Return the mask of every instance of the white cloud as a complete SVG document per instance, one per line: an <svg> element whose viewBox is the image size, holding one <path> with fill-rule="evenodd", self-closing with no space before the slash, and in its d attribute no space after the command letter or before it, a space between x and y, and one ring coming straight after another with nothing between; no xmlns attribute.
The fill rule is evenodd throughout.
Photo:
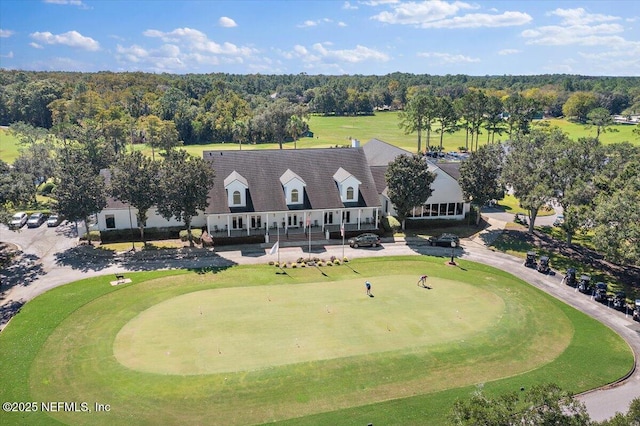
<svg viewBox="0 0 640 426"><path fill-rule="evenodd" d="M14 57L14 55L13 51L11 51L6 55L0 55L0 57L5 58L6 58L10 59Z"/></svg>
<svg viewBox="0 0 640 426"><path fill-rule="evenodd" d="M32 42L28 44L30 45L30 46L37 49L42 49L45 48L41 45L37 43L33 42Z"/></svg>
<svg viewBox="0 0 640 426"><path fill-rule="evenodd" d="M461 2L450 3L438 0L433 1L415 2L397 3L393 2L391 7L393 11L384 11L372 17L372 19L385 23L391 24L420 25L441 20L454 15L464 9L474 9L475 7L467 3Z"/></svg>
<svg viewBox="0 0 640 426"><path fill-rule="evenodd" d="M429 58L433 58L439 61L439 63L445 64L462 63L471 63L480 62L480 58L474 58L458 54L454 54L438 52L421 52L416 55L419 57Z"/></svg>
<svg viewBox="0 0 640 426"><path fill-rule="evenodd" d="M232 43L226 42L221 44L208 39L207 35L200 31L186 27L184 28L177 28L170 32L164 32L152 29L144 31L144 36L155 38L159 38L165 42L180 45L191 51L221 55L242 56L249 56L257 52L254 48L238 46Z"/></svg>
<svg viewBox="0 0 640 426"><path fill-rule="evenodd" d="M385 62L391 59L386 53L384 53L358 44L355 49L345 49L331 50L326 47L331 45L327 43L317 43L312 46L315 52L317 52L322 58L354 63L370 60L381 62Z"/></svg>
<svg viewBox="0 0 640 426"><path fill-rule="evenodd" d="M345 1L342 7L342 9L347 10L357 10L359 6L353 5L348 1Z"/></svg>
<svg viewBox="0 0 640 426"><path fill-rule="evenodd" d="M498 52L499 55L510 55L514 54L521 53L521 50L515 49L503 49Z"/></svg>
<svg viewBox="0 0 640 426"><path fill-rule="evenodd" d="M609 15L597 14L591 14L580 8L575 9L556 9L548 14L562 18L559 25L549 25L526 30L521 33L522 37L529 39L526 44L559 46L566 45L599 46L606 46L614 48L621 48L630 43L621 34L625 32L623 26L615 21L621 20L621 18Z"/></svg>
<svg viewBox="0 0 640 426"><path fill-rule="evenodd" d="M125 47L117 45L115 57L119 62L133 65L142 69L151 69L156 72L172 72L178 70L184 70L186 66L183 60L179 47L171 44L166 44L157 49L152 49L148 50L138 45L133 45L129 47Z"/></svg>
<svg viewBox="0 0 640 426"><path fill-rule="evenodd" d="M317 26L319 22L317 21L309 20L307 20L297 26L300 28L306 28L313 27Z"/></svg>
<svg viewBox="0 0 640 426"><path fill-rule="evenodd" d="M74 30L61 34L55 35L49 32L37 32L30 34L31 38L41 43L52 45L59 44L91 51L96 51L100 49L100 44L90 37L86 37Z"/></svg>
<svg viewBox="0 0 640 426"><path fill-rule="evenodd" d="M485 14L481 13L473 14L467 14L463 16L455 17L449 19L445 19L435 22L420 24L420 28L474 28L487 27L489 28L524 25L532 21L532 17L526 13L508 11L498 15Z"/></svg>
<svg viewBox="0 0 640 426"><path fill-rule="evenodd" d="M467 10L479 9L479 6L458 1L451 3L439 0L434 1L412 2L393 4L390 11L384 11L371 18L389 24L396 24L411 25L421 28L471 28L517 26L529 23L533 18L528 14L516 11L507 11L500 14L472 13L457 15Z"/></svg>
<svg viewBox="0 0 640 426"><path fill-rule="evenodd" d="M561 25L585 25L597 22L607 22L619 20L621 19L615 16L598 14L591 14L587 12L582 8L570 9L562 9L558 8L548 14L563 18Z"/></svg>
<svg viewBox="0 0 640 426"><path fill-rule="evenodd" d="M236 27L237 23L231 18L224 16L219 18L218 22L221 27L229 28Z"/></svg>
<svg viewBox="0 0 640 426"><path fill-rule="evenodd" d="M336 24L340 27L347 27L347 24L344 22L341 21Z"/></svg>
<svg viewBox="0 0 640 426"><path fill-rule="evenodd" d="M11 37L14 33L14 31L10 30L0 29L0 38L6 38Z"/></svg>
<svg viewBox="0 0 640 426"><path fill-rule="evenodd" d="M400 0L369 0L367 1L362 1L359 3L369 6L376 6L390 4L395 4L400 3Z"/></svg>
<svg viewBox="0 0 640 426"><path fill-rule="evenodd" d="M83 2L80 0L44 0L45 3L63 5L81 6L85 6Z"/></svg>

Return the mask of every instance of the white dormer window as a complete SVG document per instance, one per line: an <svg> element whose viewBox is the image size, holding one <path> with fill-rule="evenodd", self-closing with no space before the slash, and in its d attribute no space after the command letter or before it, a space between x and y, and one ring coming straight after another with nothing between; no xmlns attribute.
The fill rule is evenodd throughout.
<svg viewBox="0 0 640 426"><path fill-rule="evenodd" d="M302 204L304 199L303 195L306 185L305 181L298 175L294 172L289 169L288 168L284 174L280 176L280 181L283 187L287 205Z"/></svg>
<svg viewBox="0 0 640 426"><path fill-rule="evenodd" d="M350 186L350 187L347 188L346 195L346 199L350 201L354 200L354 188Z"/></svg>
<svg viewBox="0 0 640 426"><path fill-rule="evenodd" d="M352 203L358 201L359 186L361 183L358 179L349 172L342 168L340 168L334 173L333 178L337 185L340 195L341 200L343 203L347 202Z"/></svg>
<svg viewBox="0 0 640 426"><path fill-rule="evenodd" d="M224 181L224 186L227 193L228 203L229 207L246 207L248 184L247 180L241 175L234 170Z"/></svg>

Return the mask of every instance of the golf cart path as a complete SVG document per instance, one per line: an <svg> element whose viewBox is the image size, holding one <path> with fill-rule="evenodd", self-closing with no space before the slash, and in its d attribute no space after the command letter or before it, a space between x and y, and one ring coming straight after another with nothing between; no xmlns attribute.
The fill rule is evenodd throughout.
<svg viewBox="0 0 640 426"><path fill-rule="evenodd" d="M214 251L200 249L180 251L179 255L165 253L161 250L150 255L143 253L123 253L116 256L102 255L92 248L79 246L66 250L63 255L52 250L39 254L40 273L31 281L22 285L16 285L3 292L0 301L0 307L10 314L12 303L17 307L52 288L85 278L104 275L126 274L131 272L147 270L218 267L239 264L264 264L272 260L291 261L312 255L327 258L331 256L352 258L404 255L433 255L448 258L452 252L450 248L428 246L423 239L383 239L383 248L364 250L345 247L332 241L319 241L314 243L311 254L303 247L281 243L278 255L268 255L269 249L258 245L226 247ZM597 319L614 330L627 341L634 353L637 367L640 352L639 325L629 317L592 300L586 296L576 293L574 288L561 284L561 274L545 275L524 266L522 259L503 253L491 250L487 246L497 238L504 229L506 222L490 215L485 215L489 226L470 239L463 240L461 249L456 249L456 255L460 258L489 265L510 273ZM592 420L600 421L612 417L617 412L626 412L631 401L640 395L640 370L636 368L629 378L620 383L580 395L578 399L585 403ZM28 253L33 248L26 248L25 253L35 255L39 253ZM6 324L0 316L0 329Z"/></svg>

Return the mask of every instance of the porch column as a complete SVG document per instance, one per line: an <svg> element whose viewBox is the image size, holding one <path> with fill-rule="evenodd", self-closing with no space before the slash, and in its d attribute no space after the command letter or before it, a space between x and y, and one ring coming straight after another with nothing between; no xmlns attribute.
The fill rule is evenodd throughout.
<svg viewBox="0 0 640 426"><path fill-rule="evenodd" d="M227 236L230 237L231 228L230 223L230 215L227 215Z"/></svg>
<svg viewBox="0 0 640 426"><path fill-rule="evenodd" d="M325 228L325 220L326 210L322 210L321 212L322 216L322 232L324 232Z"/></svg>
<svg viewBox="0 0 640 426"><path fill-rule="evenodd" d="M358 212L358 222L357 229L360 230L361 230L361 217L362 209L359 209Z"/></svg>
<svg viewBox="0 0 640 426"><path fill-rule="evenodd" d="M247 235L248 236L250 236L250 224L251 226L250 217L248 213L246 216Z"/></svg>
<svg viewBox="0 0 640 426"><path fill-rule="evenodd" d="M285 224L284 228L285 236L289 237L288 236L288 221L289 215L288 217L288 212L285 212L285 218L284 222Z"/></svg>
<svg viewBox="0 0 640 426"><path fill-rule="evenodd" d="M375 213L375 226L377 230L378 227L378 220L379 210L376 206Z"/></svg>
<svg viewBox="0 0 640 426"><path fill-rule="evenodd" d="M269 214L267 211L266 215L266 219L265 223L266 227L265 226L266 232L267 236L269 233Z"/></svg>

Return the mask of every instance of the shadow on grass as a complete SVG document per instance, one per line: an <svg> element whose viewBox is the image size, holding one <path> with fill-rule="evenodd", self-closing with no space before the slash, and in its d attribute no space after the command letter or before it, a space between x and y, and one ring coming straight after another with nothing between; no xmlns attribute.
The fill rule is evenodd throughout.
<svg viewBox="0 0 640 426"><path fill-rule="evenodd" d="M234 265L224 265L222 266L208 266L204 267L186 268L185 269L189 271L194 272L200 275L211 274L215 274L220 273L232 267Z"/></svg>

